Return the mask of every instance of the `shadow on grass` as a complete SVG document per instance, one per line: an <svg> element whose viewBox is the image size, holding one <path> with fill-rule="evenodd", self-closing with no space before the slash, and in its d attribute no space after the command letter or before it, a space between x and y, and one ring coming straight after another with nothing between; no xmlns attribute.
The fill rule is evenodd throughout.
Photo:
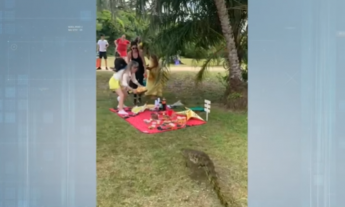
<svg viewBox="0 0 345 207"><path fill-rule="evenodd" d="M109 108L114 105L110 100L107 83L112 73L100 72L97 76L97 175L98 191L97 198L99 207L145 206L154 207L168 206L185 207L216 207L220 205L215 194L206 182L201 182L191 179L189 170L185 166L179 150L186 147L204 151L209 154L214 163L222 181L223 190L237 199L243 206L247 206L247 115L243 113L231 113L213 106L209 121L206 125L152 135L142 134L116 115L109 112ZM203 99L207 98L215 102L223 92L223 88L214 75L196 89L193 81L195 74L182 72L173 74L164 92L169 103L180 100L190 107L203 104Z"/></svg>

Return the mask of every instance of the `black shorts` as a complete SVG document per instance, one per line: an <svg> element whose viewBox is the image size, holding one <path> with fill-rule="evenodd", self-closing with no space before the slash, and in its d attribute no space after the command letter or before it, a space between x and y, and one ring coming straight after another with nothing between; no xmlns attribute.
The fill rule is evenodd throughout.
<svg viewBox="0 0 345 207"><path fill-rule="evenodd" d="M102 59L107 59L107 52L99 52L99 58L101 59L104 58Z"/></svg>

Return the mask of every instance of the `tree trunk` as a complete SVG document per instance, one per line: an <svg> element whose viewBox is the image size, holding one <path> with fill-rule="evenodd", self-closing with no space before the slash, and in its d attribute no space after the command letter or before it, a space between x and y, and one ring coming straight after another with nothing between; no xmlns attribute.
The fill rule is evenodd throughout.
<svg viewBox="0 0 345 207"><path fill-rule="evenodd" d="M229 62L229 84L225 94L226 101L233 102L228 105L232 108L242 108L245 106L236 106L238 105L238 101L242 103L244 101L238 99L243 99L242 94L243 86L242 73L240 64L233 32L225 0L214 0L216 5L219 19L221 24L222 32L224 36L226 41L227 51L227 58ZM237 100L230 100L235 99Z"/></svg>
<svg viewBox="0 0 345 207"><path fill-rule="evenodd" d="M229 59L231 73L230 74L230 79L237 79L241 81L242 83L241 70L240 64L238 59L236 46L232 29L230 22L229 16L225 0L214 0L216 5L219 18L220 21L223 34L226 40L226 44L228 53L228 61Z"/></svg>

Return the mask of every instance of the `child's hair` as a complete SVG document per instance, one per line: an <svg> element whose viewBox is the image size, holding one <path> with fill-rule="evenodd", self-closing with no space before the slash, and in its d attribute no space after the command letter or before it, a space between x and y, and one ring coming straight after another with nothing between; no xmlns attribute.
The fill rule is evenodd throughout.
<svg viewBox="0 0 345 207"><path fill-rule="evenodd" d="M127 67L127 63L123 58L119 57L117 57L114 62L115 72L117 72L121 70L126 68Z"/></svg>
<svg viewBox="0 0 345 207"><path fill-rule="evenodd" d="M121 57L119 53L117 52L119 51L115 51L115 58L117 58Z"/></svg>
<svg viewBox="0 0 345 207"><path fill-rule="evenodd" d="M131 61L127 67L128 70L131 70L133 66L134 67L139 67L139 63L135 61Z"/></svg>

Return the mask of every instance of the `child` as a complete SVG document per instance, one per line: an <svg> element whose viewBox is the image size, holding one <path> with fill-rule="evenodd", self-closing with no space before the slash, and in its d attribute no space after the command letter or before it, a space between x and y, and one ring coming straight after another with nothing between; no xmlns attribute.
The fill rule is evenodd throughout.
<svg viewBox="0 0 345 207"><path fill-rule="evenodd" d="M116 57L114 61L114 72L119 72L121 70L126 69L127 65L127 63L124 58L118 57ZM118 95L117 99L118 103L120 101L120 97ZM125 107L127 106L123 105L124 108L127 108ZM115 91L114 92L115 94Z"/></svg>
<svg viewBox="0 0 345 207"><path fill-rule="evenodd" d="M115 70L113 71L117 72L123 69L126 69L127 65L127 63L123 58L119 57L117 57L116 59L115 57L114 64L114 68Z"/></svg>
<svg viewBox="0 0 345 207"><path fill-rule="evenodd" d="M114 75L110 78L109 82L109 86L110 90L114 90L117 93L118 97L119 104L118 105L118 114L123 115L128 115L128 113L124 111L124 101L126 97L127 91L131 91L132 93L136 94L136 90L129 86L129 82L131 81L136 85L140 87L144 87L140 84L139 84L136 78L135 74L138 69L139 65L136 61L131 61L129 65L125 68L127 69L122 69L114 73Z"/></svg>

